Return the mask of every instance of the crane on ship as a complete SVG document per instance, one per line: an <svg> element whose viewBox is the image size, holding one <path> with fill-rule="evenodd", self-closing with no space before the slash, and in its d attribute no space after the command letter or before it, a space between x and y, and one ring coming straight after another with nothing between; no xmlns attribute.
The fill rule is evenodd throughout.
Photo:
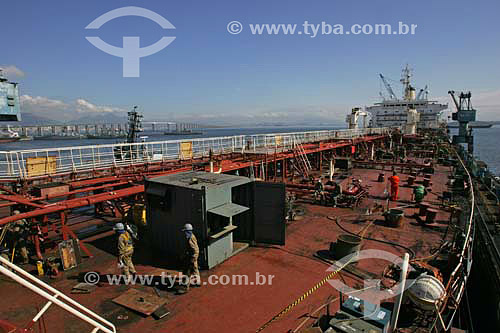
<svg viewBox="0 0 500 333"><path fill-rule="evenodd" d="M387 81L385 77L381 74L379 74L380 77L385 87L389 94L389 99L396 99L396 96L391 86L390 85Z"/></svg>
<svg viewBox="0 0 500 333"><path fill-rule="evenodd" d="M453 144L467 144L469 154L473 155L473 148L474 138L472 134L472 130L469 126L469 122L476 121L476 110L472 107L471 98L471 93L470 91L466 93L461 92L458 101L455 95L455 91L448 91L456 108L456 112L452 113L452 119L458 122L459 126L458 135L453 135Z"/></svg>
<svg viewBox="0 0 500 333"><path fill-rule="evenodd" d="M422 90L421 88L418 94L416 99L419 100L423 100L427 99L428 93L428 85L426 85Z"/></svg>

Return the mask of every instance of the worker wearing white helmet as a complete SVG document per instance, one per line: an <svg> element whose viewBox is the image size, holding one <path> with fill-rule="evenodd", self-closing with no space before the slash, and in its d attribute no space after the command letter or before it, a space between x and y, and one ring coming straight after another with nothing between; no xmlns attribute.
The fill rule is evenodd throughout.
<svg viewBox="0 0 500 333"><path fill-rule="evenodd" d="M186 256L185 269L183 273L188 276L190 281L187 284L186 288L188 291L191 284L197 285L201 284L200 275L198 265L199 249L196 237L193 233L193 226L187 222L182 229L185 235L186 243Z"/></svg>
<svg viewBox="0 0 500 333"><path fill-rule="evenodd" d="M134 266L132 260L134 249L132 237L125 227L123 223L117 223L113 229L119 234L118 241L118 250L119 254L118 261L122 269L122 273L128 278L130 278L132 274L137 274Z"/></svg>

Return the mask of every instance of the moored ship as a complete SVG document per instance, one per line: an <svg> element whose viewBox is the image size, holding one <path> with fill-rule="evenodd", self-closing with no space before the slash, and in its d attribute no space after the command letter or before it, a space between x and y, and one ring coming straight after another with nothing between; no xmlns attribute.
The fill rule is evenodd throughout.
<svg viewBox="0 0 500 333"><path fill-rule="evenodd" d="M403 69L400 81L403 87L403 96L398 98L392 87L385 77L380 73L380 77L387 91L387 94L380 93L382 101L366 108L366 112L371 113L371 126L376 127L388 127L401 126L406 123L408 109L415 109L420 116L419 128L439 128L440 124L444 119L441 119L442 112L448 108L448 104L443 104L428 99L428 87L426 86L417 93L415 88L411 83L412 74L408 65Z"/></svg>

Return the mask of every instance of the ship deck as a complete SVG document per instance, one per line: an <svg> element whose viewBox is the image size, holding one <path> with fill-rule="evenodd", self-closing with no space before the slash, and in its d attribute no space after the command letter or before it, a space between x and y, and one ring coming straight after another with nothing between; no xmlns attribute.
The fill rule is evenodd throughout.
<svg viewBox="0 0 500 333"><path fill-rule="evenodd" d="M64 272L56 279L42 278L53 286L115 324L119 332L254 332L291 304L298 303L265 328L263 332L287 332L300 326L309 328L325 309L317 310L330 301L332 314L339 308L339 292L327 282L302 300L295 302L305 293L328 275L330 263L317 257L318 253L326 252L339 235L349 233L363 235L362 250L371 249L383 250L401 257L408 251L417 258L427 257L443 242L451 213L440 204L443 191L448 191L448 178L452 169L437 164L432 179L432 190L424 200L438 211L436 222L431 226L423 226L415 217L418 210L412 203L412 188L404 185L409 174L398 172L401 182L398 200L393 202L383 198L387 183L376 181L380 172L384 173L386 180L391 174L390 167L385 170L364 168L353 168L351 176L341 172L334 176L345 188L352 177L361 179L369 194L356 208L335 208L313 204L309 193L299 196L295 204L303 214L286 226L286 246L250 246L209 271L202 271L202 281L207 283L209 275L248 275L250 285L204 285L192 288L188 293L179 295L172 289L159 285L156 292L151 285L111 285L101 282L91 294L70 294L72 287L81 281L86 272L94 271L102 274L120 274L116 262L116 237L109 232L84 240L87 247L94 256L84 260L77 268ZM29 322L45 303L43 299L2 275L0 282L3 300L0 304L1 318L21 326ZM116 304L111 301L132 287L153 295L159 294L167 300L166 307L170 312L166 317L157 320ZM333 277L353 288L363 288L363 278L382 279L383 284L391 284L391 279L381 277L390 262L379 259L360 260L357 265L341 271ZM139 275L159 275L163 272L173 274L177 273L166 265L169 259L149 251L146 244L138 242L134 260ZM48 332L77 332L90 331L92 327L53 305L43 317ZM386 226L382 213L386 207L405 207L402 225L396 228ZM256 285L255 278L257 273L267 276L273 275L272 284ZM418 325L402 317L399 325L410 331L418 331ZM26 269L35 273L35 267L27 265ZM392 243L386 244L372 239L384 240ZM389 299L387 306L391 308L393 300ZM367 209L372 209L372 214L366 215ZM422 181L422 173L416 179Z"/></svg>

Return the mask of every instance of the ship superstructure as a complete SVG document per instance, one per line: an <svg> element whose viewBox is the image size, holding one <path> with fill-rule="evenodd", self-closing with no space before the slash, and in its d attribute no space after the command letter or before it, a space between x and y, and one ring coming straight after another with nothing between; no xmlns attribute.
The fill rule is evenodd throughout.
<svg viewBox="0 0 500 333"><path fill-rule="evenodd" d="M20 121L21 119L20 111L19 92L18 84L13 82L9 82L6 77L3 76L2 70L0 67L0 121Z"/></svg>
<svg viewBox="0 0 500 333"><path fill-rule="evenodd" d="M412 75L411 70L407 65L402 72L401 82L403 86L403 96L399 99L394 92L390 84L384 76L380 73L380 78L387 91L388 96L380 92L383 102L376 103L372 106L366 107L366 111L371 115L371 119L370 123L371 127L395 127L405 125L407 120L407 113L409 109L416 109L420 116L420 120L418 124L418 128L435 128L439 127L441 113L448 108L448 104L443 104L428 99L428 87L426 86L417 93L415 88L411 83L411 79Z"/></svg>

